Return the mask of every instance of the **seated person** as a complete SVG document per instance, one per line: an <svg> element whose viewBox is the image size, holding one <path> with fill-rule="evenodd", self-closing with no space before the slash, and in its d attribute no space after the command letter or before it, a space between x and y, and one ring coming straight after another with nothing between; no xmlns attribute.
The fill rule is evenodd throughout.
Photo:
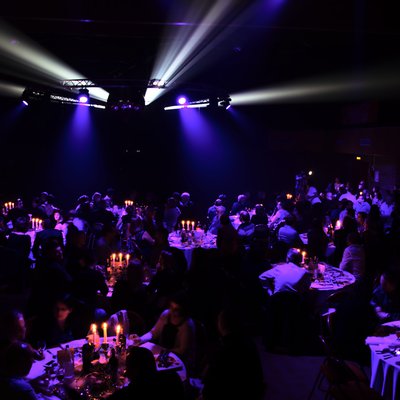
<svg viewBox="0 0 400 400"><path fill-rule="evenodd" d="M311 284L311 274L305 269L300 266L302 261L302 256L299 250L292 248L287 252L287 262L283 264L279 264L264 273L259 278L263 280L263 287L272 295L279 292L295 292L302 293L307 292Z"/></svg>
<svg viewBox="0 0 400 400"><path fill-rule="evenodd" d="M251 223L253 223L255 225L259 225L259 224L263 225L267 225L268 223L268 216L266 212L265 207L261 204L257 204L255 207L255 213L251 218Z"/></svg>
<svg viewBox="0 0 400 400"><path fill-rule="evenodd" d="M203 381L204 383L202 394L204 400L223 399L250 399L255 400L263 398L263 392L264 388L262 368L257 349L254 343L243 332L237 319L237 313L232 310L224 310L219 313L217 322L218 332L221 338L221 345L216 354L211 355L209 364Z"/></svg>
<svg viewBox="0 0 400 400"><path fill-rule="evenodd" d="M29 217L18 217L14 223L14 227L12 231L9 235L6 246L10 249L14 250L24 261L28 260L30 252L31 244L31 239L27 232L29 229Z"/></svg>
<svg viewBox="0 0 400 400"><path fill-rule="evenodd" d="M169 398L179 400L184 399L184 391L182 382L176 372L158 372L153 354L150 350L140 347L132 347L126 359L126 376L130 382L127 386L117 391L108 398L111 400L125 400L134 399L139 400L163 398Z"/></svg>
<svg viewBox="0 0 400 400"><path fill-rule="evenodd" d="M302 243L300 237L298 233L294 227L295 223L294 217L290 215L284 218L284 224L278 231L278 240L287 244L288 246L293 247L302 247Z"/></svg>
<svg viewBox="0 0 400 400"><path fill-rule="evenodd" d="M225 207L221 206L217 206L216 208L215 206L215 214L208 229L210 233L211 233L216 235L218 232L218 230L221 226L220 220L221 216L225 214Z"/></svg>
<svg viewBox="0 0 400 400"><path fill-rule="evenodd" d="M269 222L269 228L272 229L276 229L283 220L290 215L289 211L286 209L287 205L282 201L278 201L277 204L276 208L276 212L270 217Z"/></svg>
<svg viewBox="0 0 400 400"><path fill-rule="evenodd" d="M220 210L223 210L222 214L220 212L220 216L226 212L226 208L224 207L221 199L219 198L215 200L214 204L210 207L209 208L207 214L207 218L210 223L213 221L218 212L218 208L220 208Z"/></svg>
<svg viewBox="0 0 400 400"><path fill-rule="evenodd" d="M56 300L56 301L53 305L52 313L48 315L44 315L39 318L33 323L31 335L29 337L29 341L34 344L44 341L48 347L53 347L84 336L90 323L90 318L86 323L77 317L77 312L74 312L74 308L77 308L77 304L69 296L65 296Z"/></svg>
<svg viewBox="0 0 400 400"><path fill-rule="evenodd" d="M242 194L240 194L237 199L237 201L233 203L232 208L230 212L231 215L236 215L240 213L240 211L242 211L246 209L247 205L247 199L246 195Z"/></svg>
<svg viewBox="0 0 400 400"><path fill-rule="evenodd" d="M12 400L34 400L38 399L37 395L32 387L24 378L28 375L33 363L33 355L30 346L20 341L15 341L1 351L0 356L0 392L3 399Z"/></svg>
<svg viewBox="0 0 400 400"><path fill-rule="evenodd" d="M43 220L43 230L36 233L34 243L32 248L32 252L36 259L40 256L40 252L41 248L44 244L46 242L51 239L55 240L62 246L64 241L63 238L62 231L55 229L57 222L53 217L49 217Z"/></svg>
<svg viewBox="0 0 400 400"><path fill-rule="evenodd" d="M339 265L340 269L345 270L351 273L358 279L362 278L365 273L365 254L364 249L361 243L361 239L358 233L352 232L347 237L347 243L349 245L345 248L340 266Z"/></svg>
<svg viewBox="0 0 400 400"><path fill-rule="evenodd" d="M17 310L9 310L4 312L0 316L0 325L2 328L0 331L0 352L7 348L11 343L18 342L25 342L26 338L26 325L23 313ZM37 360L41 360L44 358L42 352L35 350L28 344L33 357Z"/></svg>
<svg viewBox="0 0 400 400"><path fill-rule="evenodd" d="M169 309L165 310L160 316L154 327L148 332L136 340L137 344L141 344L150 341L155 341L161 346L177 354L185 363L187 367L193 366L195 351L195 326L193 321L189 316L186 306L186 298L182 293L176 295L171 299Z"/></svg>
<svg viewBox="0 0 400 400"><path fill-rule="evenodd" d="M167 251L163 250L160 255L156 274L152 278L148 287L149 292L154 294L156 301L165 306L165 300L183 289L183 284L182 277L178 272L175 264L175 260L173 254Z"/></svg>
<svg viewBox="0 0 400 400"><path fill-rule="evenodd" d="M374 308L375 314L381 323L389 321L393 321L400 320L400 281L398 272L395 270L388 270L381 275L380 284L373 292L372 298L370 302L371 306Z"/></svg>
<svg viewBox="0 0 400 400"><path fill-rule="evenodd" d="M250 222L250 216L248 212L246 211L241 211L240 214L240 219L241 223L238 227L237 231L239 236L242 240L243 241L248 241L248 240L254 233L255 226L254 224Z"/></svg>
<svg viewBox="0 0 400 400"><path fill-rule="evenodd" d="M143 316L147 315L149 302L149 296L147 293L146 286L144 283L144 269L142 263L138 260L133 260L128 264L126 277L122 277L118 279L114 287L111 300L111 304L113 312L126 309L127 310L131 310L136 312Z"/></svg>

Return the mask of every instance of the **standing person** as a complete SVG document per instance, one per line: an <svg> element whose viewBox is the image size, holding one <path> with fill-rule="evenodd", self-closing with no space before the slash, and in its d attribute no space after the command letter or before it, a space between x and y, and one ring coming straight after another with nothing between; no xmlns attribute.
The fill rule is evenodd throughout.
<svg viewBox="0 0 400 400"><path fill-rule="evenodd" d="M188 219L192 220L195 216L194 217L193 203L190 194L187 192L183 192L180 197L180 202L179 206L181 213L182 219L186 220Z"/></svg>
<svg viewBox="0 0 400 400"><path fill-rule="evenodd" d="M179 217L181 216L181 211L177 205L177 200L173 197L169 197L165 206L163 221L163 225L168 231L170 233L174 230L177 225Z"/></svg>

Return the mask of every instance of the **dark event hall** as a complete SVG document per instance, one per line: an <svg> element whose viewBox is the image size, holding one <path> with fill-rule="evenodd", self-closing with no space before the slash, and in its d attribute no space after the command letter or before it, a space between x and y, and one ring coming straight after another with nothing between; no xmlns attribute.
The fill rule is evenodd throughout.
<svg viewBox="0 0 400 400"><path fill-rule="evenodd" d="M37 2L23 0L2 4L0 12L0 263L0 398L6 400L155 400L161 398L175 400L400 400L400 33L397 10L391 2L368 0L152 0L142 1L104 0Z"/></svg>

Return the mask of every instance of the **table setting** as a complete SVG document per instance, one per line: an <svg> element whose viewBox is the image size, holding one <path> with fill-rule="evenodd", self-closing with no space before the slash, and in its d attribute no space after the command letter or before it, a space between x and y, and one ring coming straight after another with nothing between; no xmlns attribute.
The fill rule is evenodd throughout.
<svg viewBox="0 0 400 400"><path fill-rule="evenodd" d="M86 339L75 340L43 351L43 359L34 363L29 374L26 378L38 392L42 394L42 398L51 399L66 399L70 391L85 399L98 400L106 398L116 391L129 383L125 375L125 365L126 357L129 347L137 345L137 334L127 335L120 324L115 327L115 336L108 336L109 326L104 322L98 330L97 324L92 324ZM178 356L155 344L148 342L140 346L150 350L154 356L158 371L176 371L183 382L187 379L186 368Z"/></svg>
<svg viewBox="0 0 400 400"><path fill-rule="evenodd" d="M175 231L169 234L169 245L183 251L189 267L191 263L192 257L192 253L195 248L212 249L216 248L216 236L202 229L194 227L194 221L191 225L189 220L187 224L182 224L183 228L179 231Z"/></svg>
<svg viewBox="0 0 400 400"><path fill-rule="evenodd" d="M392 321L384 324L376 330L375 336L367 337L365 343L369 346L371 353L371 377L370 386L378 392L386 400L395 400L400 398L400 386L399 382L400 378L400 321Z"/></svg>

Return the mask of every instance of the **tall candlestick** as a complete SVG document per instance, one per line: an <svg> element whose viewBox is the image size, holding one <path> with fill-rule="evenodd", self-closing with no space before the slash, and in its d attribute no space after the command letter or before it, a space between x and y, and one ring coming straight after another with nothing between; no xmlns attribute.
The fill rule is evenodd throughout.
<svg viewBox="0 0 400 400"><path fill-rule="evenodd" d="M108 343L107 338L107 323L104 322L102 325L103 330L103 334L104 338L103 343L107 344Z"/></svg>
<svg viewBox="0 0 400 400"><path fill-rule="evenodd" d="M122 265L122 260L123 254L121 253L119 253L119 260L121 267Z"/></svg>
<svg viewBox="0 0 400 400"><path fill-rule="evenodd" d="M302 254L302 262L304 265L305 262L306 252L304 251L300 254Z"/></svg>
<svg viewBox="0 0 400 400"><path fill-rule="evenodd" d="M192 230L194 230L195 223L193 220L191 224L192 224Z"/></svg>
<svg viewBox="0 0 400 400"><path fill-rule="evenodd" d="M92 323L91 328L93 340L93 344L96 346L97 346L101 343L100 342L99 336L97 330L97 325Z"/></svg>
<svg viewBox="0 0 400 400"><path fill-rule="evenodd" d="M127 267L129 264L130 254L126 254L125 257Z"/></svg>
<svg viewBox="0 0 400 400"><path fill-rule="evenodd" d="M120 342L119 337L121 333L121 326L119 323L116 327L116 343L118 346Z"/></svg>
<svg viewBox="0 0 400 400"><path fill-rule="evenodd" d="M114 252L111 256L111 266L114 267L115 267L115 263L116 255Z"/></svg>

